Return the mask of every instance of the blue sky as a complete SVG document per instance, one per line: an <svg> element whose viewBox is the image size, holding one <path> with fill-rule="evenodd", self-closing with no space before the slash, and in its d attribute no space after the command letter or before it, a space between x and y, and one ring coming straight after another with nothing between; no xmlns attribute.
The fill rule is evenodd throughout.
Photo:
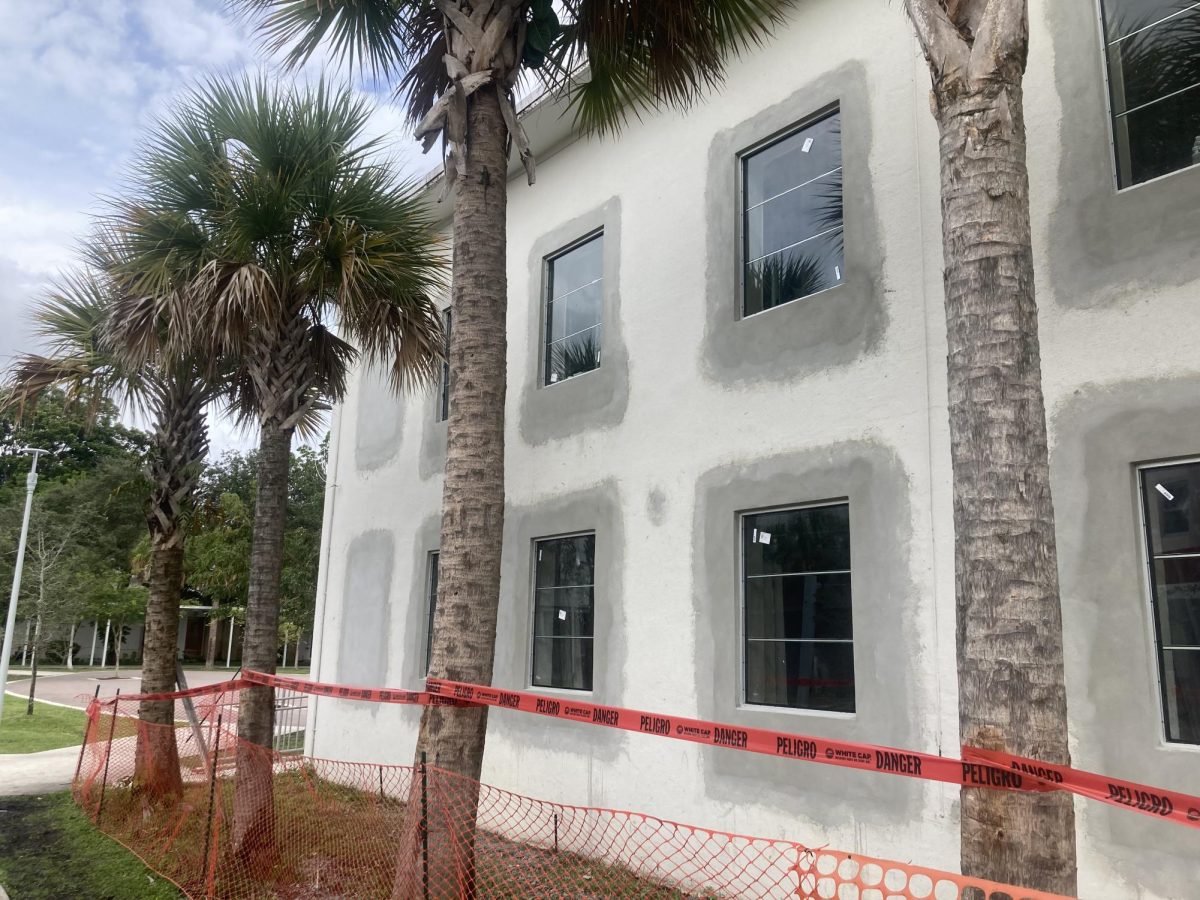
<svg viewBox="0 0 1200 900"><path fill-rule="evenodd" d="M247 24L231 15L220 0L0 0L0 150L0 367L7 367L15 353L37 347L28 323L28 309L56 272L71 264L74 249L104 197L118 190L122 174L137 149L139 137L169 106L171 98L205 75L272 69L280 78L309 77L323 67L341 77L347 71L333 60L315 59L300 76L285 75L257 44ZM373 95L379 103L370 130L394 141L389 148L402 172L412 177L426 173L437 161L422 155L385 91ZM214 450L252 445L255 439L214 422Z"/></svg>

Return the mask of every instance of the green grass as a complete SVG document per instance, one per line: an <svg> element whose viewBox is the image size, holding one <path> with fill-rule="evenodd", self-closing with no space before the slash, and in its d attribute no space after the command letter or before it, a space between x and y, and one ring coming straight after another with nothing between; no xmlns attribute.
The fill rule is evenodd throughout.
<svg viewBox="0 0 1200 900"><path fill-rule="evenodd" d="M82 710L71 709L35 702L33 716L26 716L27 703L25 699L9 695L5 697L3 721L0 725L0 754L27 753L78 745L82 740L86 716Z"/></svg>
<svg viewBox="0 0 1200 900"><path fill-rule="evenodd" d="M0 798L0 883L15 900L55 900L67 897L107 898L114 900L164 900L181 896L177 889L163 878L149 871L136 857L94 828L74 804L68 792L39 796Z"/></svg>

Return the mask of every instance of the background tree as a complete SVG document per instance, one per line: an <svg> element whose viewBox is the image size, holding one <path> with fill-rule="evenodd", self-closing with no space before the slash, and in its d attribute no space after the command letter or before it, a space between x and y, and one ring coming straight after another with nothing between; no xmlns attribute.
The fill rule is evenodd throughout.
<svg viewBox="0 0 1200 900"><path fill-rule="evenodd" d="M1034 284L1022 88L1028 49L1028 14L1025 0L907 0L907 7L932 73L934 115L939 128L948 355L949 417L953 471L960 735L963 744L1069 764L1060 599ZM1076 892L1075 832L1072 797L1064 792L1026 793L963 788L961 807L962 872L1073 896Z"/></svg>
<svg viewBox="0 0 1200 900"><path fill-rule="evenodd" d="M372 75L393 78L407 113L428 151L441 139L445 157L445 188L453 197L453 326L449 350L450 377L447 460L443 489L438 598L433 626L431 676L490 685L493 673L504 512L504 414L506 391L506 212L509 151L515 146L533 183L534 159L515 108L514 91L524 71L567 94L583 132L616 132L630 113L645 107L686 108L722 79L728 58L761 42L790 0L470 0L237 0L250 13L265 12L260 31L273 48L289 48L292 62L303 62L324 40L345 60ZM428 706L423 712L417 751L439 766L477 780L481 771L487 720L485 707Z"/></svg>
<svg viewBox="0 0 1200 900"><path fill-rule="evenodd" d="M435 378L443 354L440 316L429 295L438 288L443 264L438 238L415 188L400 181L380 156L378 143L362 136L372 108L346 90L327 86L277 90L264 80L211 81L184 98L152 134L136 169L136 186L129 200L114 202L109 222L119 238L127 300L120 316L128 346L156 349L154 323L165 318L171 332L162 347L168 357L184 351L237 365L227 400L241 420L259 426L258 465L242 664L247 667L273 673L276 659L291 437L323 402L342 398L351 365L360 355L390 371L394 387ZM273 846L269 757L253 748L272 746L272 690L256 686L243 691L239 714L238 786L232 840L241 855ZM327 324L336 315L338 335Z"/></svg>

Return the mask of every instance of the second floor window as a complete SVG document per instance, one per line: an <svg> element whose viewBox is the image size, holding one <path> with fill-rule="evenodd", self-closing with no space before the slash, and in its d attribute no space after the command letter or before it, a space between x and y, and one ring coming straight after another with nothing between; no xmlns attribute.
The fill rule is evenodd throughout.
<svg viewBox="0 0 1200 900"><path fill-rule="evenodd" d="M1109 85L1118 185L1123 188L1200 163L1200 4L1191 0L1102 0L1105 31L1105 48Z"/></svg>
<svg viewBox="0 0 1200 900"><path fill-rule="evenodd" d="M535 546L535 578L533 626L532 685L590 691L592 687L594 620L594 577L595 533L536 541Z"/></svg>
<svg viewBox="0 0 1200 900"><path fill-rule="evenodd" d="M431 663L434 619L436 610L439 576L439 552L435 551L429 553L428 558L427 591L427 622L424 668L427 674Z"/></svg>
<svg viewBox="0 0 1200 900"><path fill-rule="evenodd" d="M744 317L834 287L844 281L842 169L840 111L835 111L814 122L742 157L743 257L743 313Z"/></svg>
<svg viewBox="0 0 1200 900"><path fill-rule="evenodd" d="M549 385L598 368L601 361L603 290L603 234L596 234L547 260L546 283L546 326L544 383Z"/></svg>
<svg viewBox="0 0 1200 900"><path fill-rule="evenodd" d="M442 365L439 383L438 404L438 421L447 421L449 412L449 352L452 323L452 312L449 307L442 312L443 326L445 337L445 350L446 358Z"/></svg>

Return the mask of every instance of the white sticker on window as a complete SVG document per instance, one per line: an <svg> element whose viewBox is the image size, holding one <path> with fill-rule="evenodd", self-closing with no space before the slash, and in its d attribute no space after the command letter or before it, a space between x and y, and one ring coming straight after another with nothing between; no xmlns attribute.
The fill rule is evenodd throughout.
<svg viewBox="0 0 1200 900"><path fill-rule="evenodd" d="M767 532L763 531L764 532L759 532L758 541L763 544L771 544L771 534Z"/></svg>
<svg viewBox="0 0 1200 900"><path fill-rule="evenodd" d="M835 280L841 280L841 273L840 266L835 266Z"/></svg>
<svg viewBox="0 0 1200 900"><path fill-rule="evenodd" d="M809 153L814 143L814 138L810 137L805 139L802 148L802 152Z"/></svg>
<svg viewBox="0 0 1200 900"><path fill-rule="evenodd" d="M558 378L558 373L552 373L550 378L550 382L553 383L557 382Z"/></svg>
<svg viewBox="0 0 1200 900"><path fill-rule="evenodd" d="M566 610L560 609L558 612L558 619L565 621L567 618L567 614Z"/></svg>
<svg viewBox="0 0 1200 900"><path fill-rule="evenodd" d="M1174 495L1167 490L1162 484L1156 484L1155 487L1158 492L1169 501L1173 501L1175 499Z"/></svg>

